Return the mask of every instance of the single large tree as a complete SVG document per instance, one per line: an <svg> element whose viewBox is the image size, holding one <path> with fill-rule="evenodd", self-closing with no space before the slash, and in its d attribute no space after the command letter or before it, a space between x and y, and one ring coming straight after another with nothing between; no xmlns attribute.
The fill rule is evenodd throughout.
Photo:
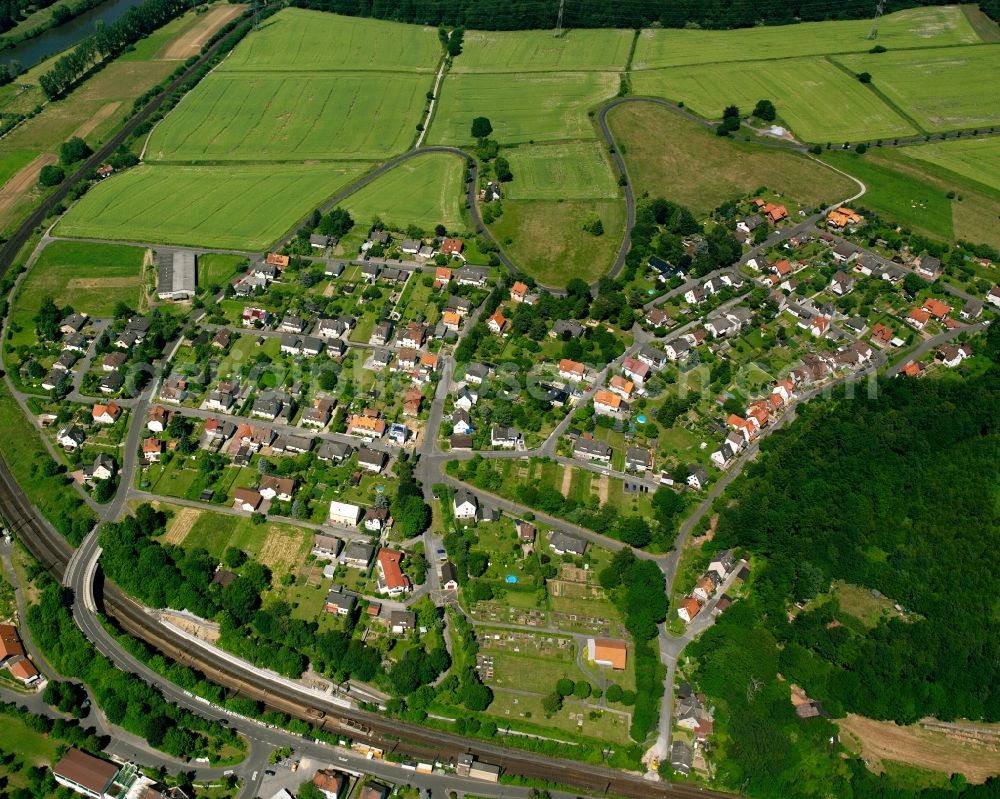
<svg viewBox="0 0 1000 799"><path fill-rule="evenodd" d="M764 121L774 121L777 116L776 109L772 101L765 99L758 101L753 111L753 116Z"/></svg>
<svg viewBox="0 0 1000 799"><path fill-rule="evenodd" d="M480 116L473 119L471 132L474 138L481 139L488 137L494 130L488 117Z"/></svg>

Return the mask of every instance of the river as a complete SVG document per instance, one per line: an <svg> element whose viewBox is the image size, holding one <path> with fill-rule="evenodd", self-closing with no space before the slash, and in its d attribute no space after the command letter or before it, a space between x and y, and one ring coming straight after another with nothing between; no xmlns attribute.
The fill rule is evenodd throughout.
<svg viewBox="0 0 1000 799"><path fill-rule="evenodd" d="M105 26L122 17L130 8L141 4L144 0L109 0L104 3L59 26L50 29L38 36L27 40L12 48L0 52L0 63L8 65L13 61L17 61L22 71L29 69L50 56L73 46L94 33L100 20Z"/></svg>

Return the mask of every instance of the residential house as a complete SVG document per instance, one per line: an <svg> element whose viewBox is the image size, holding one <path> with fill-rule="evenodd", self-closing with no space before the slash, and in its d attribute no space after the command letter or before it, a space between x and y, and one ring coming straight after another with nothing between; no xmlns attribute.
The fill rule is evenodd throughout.
<svg viewBox="0 0 1000 799"><path fill-rule="evenodd" d="M74 425L59 430L56 437L56 443L66 449L77 449L82 446L86 438L83 430Z"/></svg>
<svg viewBox="0 0 1000 799"><path fill-rule="evenodd" d="M830 211L827 216L827 223L829 227L836 229L842 229L848 227L854 227L863 222L864 218L849 208L844 207L840 207Z"/></svg>
<svg viewBox="0 0 1000 799"><path fill-rule="evenodd" d="M381 472L385 465L387 457L385 453L380 451L362 447L358 452L358 466L364 470L370 472L377 474Z"/></svg>
<svg viewBox="0 0 1000 799"><path fill-rule="evenodd" d="M449 267L438 266L435 271L435 276L433 286L435 289L444 287L452 280L453 272L451 268Z"/></svg>
<svg viewBox="0 0 1000 799"><path fill-rule="evenodd" d="M271 313L265 309L248 306L244 308L241 319L242 326L247 327L263 327L270 323L271 319Z"/></svg>
<svg viewBox="0 0 1000 799"><path fill-rule="evenodd" d="M515 520L515 529L518 536L518 540L523 544L530 544L534 543L537 533L535 525L522 520Z"/></svg>
<svg viewBox="0 0 1000 799"><path fill-rule="evenodd" d="M986 296L986 302L998 307L1000 307L1000 284L990 289Z"/></svg>
<svg viewBox="0 0 1000 799"><path fill-rule="evenodd" d="M457 312L445 310L442 314L441 321L445 328L450 331L456 332L460 329L462 317Z"/></svg>
<svg viewBox="0 0 1000 799"><path fill-rule="evenodd" d="M466 410L459 408L452 413L452 432L459 434L467 434L472 428L472 422L470 414Z"/></svg>
<svg viewBox="0 0 1000 799"><path fill-rule="evenodd" d="M310 247L319 250L324 251L333 244L331 237L322 234L312 233L309 239Z"/></svg>
<svg viewBox="0 0 1000 799"><path fill-rule="evenodd" d="M99 390L105 394L114 394L121 390L124 384L124 379L119 373L111 373L104 376L99 383Z"/></svg>
<svg viewBox="0 0 1000 799"><path fill-rule="evenodd" d="M449 256L460 256L464 247L464 243L461 239L451 238L446 238L441 242L440 251L441 253Z"/></svg>
<svg viewBox="0 0 1000 799"><path fill-rule="evenodd" d="M479 506L477 498L470 492L464 489L457 489L453 497L453 514L456 520L468 520L476 518Z"/></svg>
<svg viewBox="0 0 1000 799"><path fill-rule="evenodd" d="M633 382L615 374L609 381L609 387L611 391L618 395L624 400L629 400L633 393L635 387Z"/></svg>
<svg viewBox="0 0 1000 799"><path fill-rule="evenodd" d="M393 352L391 350L384 348L376 348L371 357L371 363L374 370L381 370L387 367L392 360L393 356Z"/></svg>
<svg viewBox="0 0 1000 799"><path fill-rule="evenodd" d="M116 470L116 465L114 460L108 455L102 453L97 455L94 462L84 467L83 471L84 479L91 483L96 480L104 481L112 478Z"/></svg>
<svg viewBox="0 0 1000 799"><path fill-rule="evenodd" d="M466 285L478 287L482 287L486 286L488 277L488 269L482 267L466 266L457 272L458 277L457 281L459 285Z"/></svg>
<svg viewBox="0 0 1000 799"><path fill-rule="evenodd" d="M921 331L929 321L931 317L930 313L920 308L913 308L907 315L907 320L911 325Z"/></svg>
<svg viewBox="0 0 1000 799"><path fill-rule="evenodd" d="M690 350L690 344L683 338L678 338L668 341L665 345L665 351L668 358L672 361L676 361L686 356Z"/></svg>
<svg viewBox="0 0 1000 799"><path fill-rule="evenodd" d="M517 447L521 440L521 435L520 431L512 427L507 427L496 425L491 427L491 446L504 449L513 449Z"/></svg>
<svg viewBox="0 0 1000 799"><path fill-rule="evenodd" d="M427 329L425 325L415 322L411 322L405 328L400 338L400 342L401 346L414 348L418 349L422 347L427 338Z"/></svg>
<svg viewBox="0 0 1000 799"><path fill-rule="evenodd" d="M163 401L177 404L183 402L188 396L188 384L186 379L179 377L170 377L165 380L160 389L159 395L162 402Z"/></svg>
<svg viewBox="0 0 1000 799"><path fill-rule="evenodd" d="M685 598L677 608L677 615L686 623L690 623L697 615L701 610L703 606L702 602L692 596Z"/></svg>
<svg viewBox="0 0 1000 799"><path fill-rule="evenodd" d="M666 364L667 358L664 352L651 345L644 345L639 351L638 355L639 359L653 369L658 369L663 368Z"/></svg>
<svg viewBox="0 0 1000 799"><path fill-rule="evenodd" d="M263 497L269 500L279 499L279 501L288 502L292 500L296 485L295 479L279 477L271 474L267 474L262 476L259 481L258 490Z"/></svg>
<svg viewBox="0 0 1000 799"><path fill-rule="evenodd" d="M146 438L142 444L142 450L144 459L149 463L158 462L165 451L165 442L154 438Z"/></svg>
<svg viewBox="0 0 1000 799"><path fill-rule="evenodd" d="M467 317L473 307L471 301L466 298L452 295L446 303L445 310L456 313L462 318Z"/></svg>
<svg viewBox="0 0 1000 799"><path fill-rule="evenodd" d="M264 501L263 495L256 490L240 487L234 490L234 501L233 505L235 509L250 513L258 510Z"/></svg>
<svg viewBox="0 0 1000 799"><path fill-rule="evenodd" d="M647 469L651 469L653 465L653 460L652 451L643 447L630 447L626 450L625 461L625 470L644 474Z"/></svg>
<svg viewBox="0 0 1000 799"><path fill-rule="evenodd" d="M357 505L335 501L331 501L329 511L329 520L331 524L351 527L356 526L362 514L362 509ZM345 563L346 561L348 552L349 554L353 545L349 545L345 555Z"/></svg>
<svg viewBox="0 0 1000 799"><path fill-rule="evenodd" d="M388 320L380 322L374 327L370 337L370 343L378 347L382 347L388 344L394 329L393 323Z"/></svg>
<svg viewBox="0 0 1000 799"><path fill-rule="evenodd" d="M916 378L921 377L927 367L920 361L911 360L907 362L899 373L907 377Z"/></svg>
<svg viewBox="0 0 1000 799"><path fill-rule="evenodd" d="M509 324L499 308L487 321L487 326L492 333L499 335L503 333Z"/></svg>
<svg viewBox="0 0 1000 799"><path fill-rule="evenodd" d="M873 342L881 346L888 346L895 335L892 329L885 324L877 323L872 330L872 338Z"/></svg>
<svg viewBox="0 0 1000 799"><path fill-rule="evenodd" d="M403 253L409 255L417 255L423 242L416 239L405 239L400 243L400 248Z"/></svg>
<svg viewBox="0 0 1000 799"><path fill-rule="evenodd" d="M813 319L809 328L811 335L815 337L821 337L825 336L829 328L830 320L824 316L817 315Z"/></svg>
<svg viewBox="0 0 1000 799"><path fill-rule="evenodd" d="M565 358L560 360L558 365L559 375L562 379L574 382L581 382L586 376L586 368L584 364Z"/></svg>
<svg viewBox="0 0 1000 799"><path fill-rule="evenodd" d="M840 296L844 296L853 290L855 283L854 277L848 273L838 270L832 278L830 287L832 292Z"/></svg>
<svg viewBox="0 0 1000 799"><path fill-rule="evenodd" d="M361 277L368 283L375 283L382 271L382 268L380 264L372 262L367 262L361 266Z"/></svg>
<svg viewBox="0 0 1000 799"><path fill-rule="evenodd" d="M713 338L720 338L725 337L734 333L739 329L736 323L724 316L717 316L707 320L704 325L706 331L712 334Z"/></svg>
<svg viewBox="0 0 1000 799"><path fill-rule="evenodd" d="M976 319L981 315L983 308L983 302L976 299L971 299L966 302L959 314L961 319L967 321L972 321Z"/></svg>
<svg viewBox="0 0 1000 799"><path fill-rule="evenodd" d="M169 418L169 411L162 406L154 406L147 415L147 421L146 426L151 432L158 433L162 433L166 428ZM208 428L208 423L206 423L206 431Z"/></svg>
<svg viewBox="0 0 1000 799"><path fill-rule="evenodd" d="M402 553L382 547L377 554L377 567L379 575L378 584L378 590L391 596L402 594L411 591L411 584L409 579L401 570Z"/></svg>
<svg viewBox="0 0 1000 799"><path fill-rule="evenodd" d="M692 593L695 598L703 602L707 602L714 593L717 587L718 576L713 572L705 575L699 578Z"/></svg>
<svg viewBox="0 0 1000 799"><path fill-rule="evenodd" d="M363 543L354 541L348 544L344 551L342 559L343 564L348 567L360 569L367 569L374 555L375 551L373 546ZM331 514L331 521L341 524L352 525L357 522L337 521ZM360 514L360 509L355 506L347 506L355 509ZM350 518L348 515L344 515L344 519Z"/></svg>
<svg viewBox="0 0 1000 799"><path fill-rule="evenodd" d="M336 559L343 545L343 541L339 538L319 533L313 535L313 543L311 552L318 560L332 560Z"/></svg>
<svg viewBox="0 0 1000 799"><path fill-rule="evenodd" d="M703 287L696 286L686 291L682 298L688 303L692 305L700 304L702 302L710 295Z"/></svg>
<svg viewBox="0 0 1000 799"><path fill-rule="evenodd" d="M587 542L558 530L552 532L549 542L549 547L555 554L560 555L569 554L579 556L584 556L587 546Z"/></svg>
<svg viewBox="0 0 1000 799"><path fill-rule="evenodd" d="M605 442L589 438L578 437L574 442L573 447L573 456L578 459L585 460L597 461L602 463L609 464L612 456L612 447Z"/></svg>
<svg viewBox="0 0 1000 799"><path fill-rule="evenodd" d="M357 601L355 596L343 593L342 586L333 586L328 593L325 604L325 612L332 613L342 616L348 616L354 610Z"/></svg>
<svg viewBox="0 0 1000 799"><path fill-rule="evenodd" d="M388 508L378 508L374 507L366 509L362 522L363 527L371 532L380 532L390 524L390 514Z"/></svg>
<svg viewBox="0 0 1000 799"><path fill-rule="evenodd" d="M950 345L946 345L939 348L936 353L936 359L946 367L953 368L957 366L964 360L972 356L972 349L967 345L956 346Z"/></svg>
<svg viewBox="0 0 1000 799"><path fill-rule="evenodd" d="M60 323L59 332L65 335L71 335L80 333L86 325L89 319L88 314L74 313L69 315Z"/></svg>
<svg viewBox="0 0 1000 799"><path fill-rule="evenodd" d="M325 799L346 799L348 784L347 776L337 771L330 769L320 769L315 774L312 781L313 785L324 795Z"/></svg>
<svg viewBox="0 0 1000 799"><path fill-rule="evenodd" d="M116 371L126 364L128 360L128 356L123 352L111 352L102 359L102 370L105 372L112 372Z"/></svg>
<svg viewBox="0 0 1000 799"><path fill-rule="evenodd" d="M610 391L602 389L597 391L594 396L594 412L600 415L611 416L616 417L628 411L628 406L623 401L621 396Z"/></svg>
<svg viewBox="0 0 1000 799"><path fill-rule="evenodd" d="M708 484L708 474L704 467L697 465L689 465L689 474L687 478L687 484L696 490L701 490Z"/></svg>
<svg viewBox="0 0 1000 799"><path fill-rule="evenodd" d="M441 565L440 572L440 581L442 589L448 591L457 591L459 586L456 567L450 561L446 561Z"/></svg>
<svg viewBox="0 0 1000 799"><path fill-rule="evenodd" d="M509 294L510 298L513 302L520 303L524 302L529 293L529 287L523 281L516 281L511 288Z"/></svg>
<svg viewBox="0 0 1000 799"><path fill-rule="evenodd" d="M390 610L388 617L388 626L393 634L400 635L410 632L416 629L417 621L415 613L411 611L397 610Z"/></svg>
<svg viewBox="0 0 1000 799"><path fill-rule="evenodd" d="M389 427L388 435L390 440L401 446L404 445L412 433L404 423L394 422Z"/></svg>
<svg viewBox="0 0 1000 799"><path fill-rule="evenodd" d="M923 255L919 259L915 269L916 274L928 280L934 280L938 278L942 271L942 264L939 258L929 255Z"/></svg>
<svg viewBox="0 0 1000 799"><path fill-rule="evenodd" d="M317 451L317 459L323 462L341 463L349 458L354 450L349 444L338 441L328 441L324 440Z"/></svg>
<svg viewBox="0 0 1000 799"><path fill-rule="evenodd" d="M709 564L707 571L714 573L722 580L725 580L732 571L736 562L734 554L731 548L717 552L713 557Z"/></svg>
<svg viewBox="0 0 1000 799"><path fill-rule="evenodd" d="M665 327L669 326L672 320L666 312L661 307L652 307L647 313L645 317L646 322L655 328Z"/></svg>
<svg viewBox="0 0 1000 799"><path fill-rule="evenodd" d="M929 298L922 304L922 310L926 311L932 317L939 320L943 320L952 312L952 307L943 302L934 298Z"/></svg>
<svg viewBox="0 0 1000 799"><path fill-rule="evenodd" d="M692 768L694 752L691 746L681 741L675 741L671 743L670 756L670 765L674 772L686 776L690 774Z"/></svg>
<svg viewBox="0 0 1000 799"><path fill-rule="evenodd" d="M350 418L347 428L347 434L361 437L372 440L376 440L382 438L385 433L386 425L384 420L372 415L366 414L353 414Z"/></svg>
<svg viewBox="0 0 1000 799"><path fill-rule="evenodd" d="M479 396L477 392L471 389L467 385L463 384L459 386L454 404L456 408L468 411L478 403Z"/></svg>
<svg viewBox="0 0 1000 799"><path fill-rule="evenodd" d="M262 392L255 398L251 408L251 416L268 420L273 421L283 412L286 396L274 391Z"/></svg>
<svg viewBox="0 0 1000 799"><path fill-rule="evenodd" d="M552 328L549 332L549 336L553 338L560 338L564 340L581 337L584 334L585 326L575 320L568 320L560 319L555 321Z"/></svg>
<svg viewBox="0 0 1000 799"><path fill-rule="evenodd" d="M75 352L71 350L67 350L62 352L52 365L53 369L65 372L69 371L79 359L79 355Z"/></svg>
<svg viewBox="0 0 1000 799"><path fill-rule="evenodd" d="M94 423L103 424L114 424L120 417L122 413L122 408L113 402L106 405L102 404L95 404L92 408L92 419Z"/></svg>
<svg viewBox="0 0 1000 799"><path fill-rule="evenodd" d="M638 385L641 385L650 374L650 370L649 365L636 358L625 358L622 363L622 368L624 376L628 378Z"/></svg>
<svg viewBox="0 0 1000 799"><path fill-rule="evenodd" d="M856 258L861 253L858 249L848 242L839 242L833 249L831 254L835 263L840 264L847 264Z"/></svg>
<svg viewBox="0 0 1000 799"><path fill-rule="evenodd" d="M467 434L457 434L451 435L449 441L450 449L455 450L472 450L474 443L471 437Z"/></svg>
<svg viewBox="0 0 1000 799"><path fill-rule="evenodd" d="M221 384L217 388L208 392L202 407L207 410L214 410L222 412L227 412L236 402L235 386L229 383Z"/></svg>
<svg viewBox="0 0 1000 799"><path fill-rule="evenodd" d="M301 424L321 428L325 427L330 421L335 403L333 399L322 397L314 398L312 406L306 409L303 413L301 419Z"/></svg>

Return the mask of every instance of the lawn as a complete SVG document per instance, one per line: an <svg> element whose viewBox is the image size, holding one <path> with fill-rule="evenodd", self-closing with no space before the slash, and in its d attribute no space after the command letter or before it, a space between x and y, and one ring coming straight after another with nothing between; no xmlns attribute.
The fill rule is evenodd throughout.
<svg viewBox="0 0 1000 799"><path fill-rule="evenodd" d="M718 62L760 60L840 53L866 53L874 43L867 38L871 28L870 19L803 23L792 26L763 26L746 29L718 31L704 30L648 29L641 32L632 65L634 71L661 67ZM946 6L911 9L883 16L879 22L877 43L890 49L925 47L978 43L982 41L959 6Z"/></svg>
<svg viewBox="0 0 1000 799"><path fill-rule="evenodd" d="M545 285L562 287L575 276L592 283L608 271L613 263L620 247L625 221L624 203L617 201L564 201L509 200L503 202L503 214L493 226L494 233L519 267ZM601 219L605 233L595 237L582 228L595 214Z"/></svg>
<svg viewBox="0 0 1000 799"><path fill-rule="evenodd" d="M861 179L867 185L867 192L859 201L860 205L877 210L899 223L910 225L939 239L950 239L953 235L951 203L940 189L930 185L915 175L907 175L892 169L887 165L868 157L842 152L828 152L822 157L829 163Z"/></svg>
<svg viewBox="0 0 1000 799"><path fill-rule="evenodd" d="M295 225L308 211L365 171L362 164L342 163L304 166L235 165L224 167L141 166L101 183L74 205L56 228L59 235L134 240L213 247L263 249Z"/></svg>
<svg viewBox="0 0 1000 799"><path fill-rule="evenodd" d="M50 766L57 758L57 750L60 746L59 742L31 729L20 719L10 716L4 715L0 724L0 752L14 754L32 766ZM25 773L14 777L15 782L7 787L25 786Z"/></svg>
<svg viewBox="0 0 1000 799"><path fill-rule="evenodd" d="M464 38L462 55L455 60L451 73L549 72L562 71L619 71L625 68L633 37L632 30L602 30L574 29L555 37L551 31L467 31Z"/></svg>
<svg viewBox="0 0 1000 799"><path fill-rule="evenodd" d="M856 72L866 71L871 73L873 86L880 90L928 131L933 131L990 126L1000 122L1000 105L996 101L996 85L987 76L1000 74L1000 48L993 46L950 47L919 52L890 52L882 54L853 56L840 59L848 68Z"/></svg>
<svg viewBox="0 0 1000 799"><path fill-rule="evenodd" d="M808 207L829 203L849 196L858 190L854 182L802 155L770 148L764 148L720 137L667 108L651 104L629 104L615 108L608 117L615 139L622 151L634 191L667 198L686 206L699 217L707 215L723 201L750 193L762 186Z"/></svg>
<svg viewBox="0 0 1000 799"><path fill-rule="evenodd" d="M540 145L523 145L506 153L515 179L505 186L506 197L512 200L613 199L619 197L619 190L603 147L596 142L571 142Z"/></svg>
<svg viewBox="0 0 1000 799"><path fill-rule="evenodd" d="M378 75L369 73L261 72L217 72L208 76L153 130L145 158L150 161L329 160L380 159L409 147L426 102L425 94L431 86L431 76L406 74Z"/></svg>
<svg viewBox="0 0 1000 799"><path fill-rule="evenodd" d="M900 151L907 157L928 162L1000 191L1000 138L991 138L957 140L929 143L906 148Z"/></svg>
<svg viewBox="0 0 1000 799"><path fill-rule="evenodd" d="M20 170L38 156L38 150L25 149L5 152L0 155L0 186L4 185L12 177Z"/></svg>
<svg viewBox="0 0 1000 799"><path fill-rule="evenodd" d="M907 135L917 132L872 91L828 61L802 58L778 61L713 64L639 72L632 75L635 94L661 97L684 102L687 107L706 118L719 119L725 106L735 105L747 114L762 97L772 99L782 120L803 140L822 143Z"/></svg>
<svg viewBox="0 0 1000 799"><path fill-rule="evenodd" d="M444 81L440 94L440 104L436 111L429 133L430 142L462 145L472 143L471 124L473 117L484 115L490 118L493 128L492 137L504 145L534 141L547 141L594 137L593 128L587 112L614 96L619 88L619 74L608 72L560 72L554 73L488 74L451 74Z"/></svg>
<svg viewBox="0 0 1000 799"><path fill-rule="evenodd" d="M442 56L441 46L435 28L338 15L289 7L266 21L259 30L247 36L218 69L225 72L264 69L270 72L308 68L316 71L345 70L349 71L372 70L409 72L433 72Z"/></svg>
<svg viewBox="0 0 1000 799"><path fill-rule="evenodd" d="M464 163L462 159L446 153L430 153L406 161L349 197L341 204L349 210L355 220L365 225L376 216L392 228L404 229L409 225L416 225L426 231L432 231L437 224L444 224L450 231L464 228L462 213L464 207L463 178Z"/></svg>
<svg viewBox="0 0 1000 799"><path fill-rule="evenodd" d="M213 285L221 286L233 278L239 265L245 263L246 259L240 256L211 253L199 255L197 262L197 281L199 286L207 287Z"/></svg>
<svg viewBox="0 0 1000 799"><path fill-rule="evenodd" d="M140 298L141 278L140 274L145 253L143 248L121 245L96 244L62 241L53 241L44 249L19 288L13 310L13 322L23 328L33 328L32 319L46 296L52 296L57 305L70 304L77 312L85 312L92 316L110 316L116 303L122 300L135 308Z"/></svg>

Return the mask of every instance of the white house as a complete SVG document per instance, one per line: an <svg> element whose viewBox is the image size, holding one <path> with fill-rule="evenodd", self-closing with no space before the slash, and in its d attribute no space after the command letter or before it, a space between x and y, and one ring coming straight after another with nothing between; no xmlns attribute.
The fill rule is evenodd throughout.
<svg viewBox="0 0 1000 799"><path fill-rule="evenodd" d="M464 520L475 519L477 515L478 507L478 502L475 496L462 488L455 493L453 500L453 512L456 519Z"/></svg>

